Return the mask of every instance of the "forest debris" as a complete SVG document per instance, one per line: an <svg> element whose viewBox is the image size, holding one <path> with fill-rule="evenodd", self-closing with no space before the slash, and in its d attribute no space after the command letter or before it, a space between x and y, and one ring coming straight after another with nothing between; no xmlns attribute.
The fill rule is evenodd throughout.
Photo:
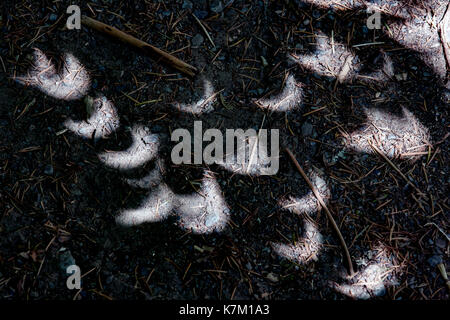
<svg viewBox="0 0 450 320"><path fill-rule="evenodd" d="M210 35L203 24L202 23L193 13L192 15L200 26L205 34L212 45L214 48L215 46L215 45Z"/></svg>
<svg viewBox="0 0 450 320"><path fill-rule="evenodd" d="M450 3L447 7L446 12L443 18L440 23L441 40L444 48L444 53L449 67L450 69Z"/></svg>
<svg viewBox="0 0 450 320"><path fill-rule="evenodd" d="M279 278L274 273L270 273L268 274L267 275L267 279L275 283L279 281Z"/></svg>
<svg viewBox="0 0 450 320"><path fill-rule="evenodd" d="M298 170L309 186L313 192L316 197L318 201L325 211L329 219L339 238L344 251L346 257L349 270L349 275L353 277L354 273L353 266L350 254L349 253L348 248L342 235L331 213L324 202L320 194L312 183L307 176L290 150L286 146L285 150L288 154Z"/></svg>
<svg viewBox="0 0 450 320"><path fill-rule="evenodd" d="M351 63L353 59L353 55L348 55L346 58L344 63L337 77L338 82L341 83L346 79L348 74L350 71L351 67Z"/></svg>
<svg viewBox="0 0 450 320"><path fill-rule="evenodd" d="M389 164L392 168L400 174L400 175L405 181L408 184L413 188L417 191L416 192L422 196L424 196L423 192L420 191L403 173L393 162L389 160L389 158L376 147L374 143L370 140L368 140L368 144Z"/></svg>
<svg viewBox="0 0 450 320"><path fill-rule="evenodd" d="M81 23L90 28L106 34L122 41L129 44L142 50L147 54L155 56L160 60L164 62L170 66L190 76L194 76L197 72L197 69L193 66L158 48L134 37L126 33L108 25L96 20L86 16L82 16Z"/></svg>
<svg viewBox="0 0 450 320"><path fill-rule="evenodd" d="M446 282L446 284L449 290L450 290L450 282L448 278L447 271L446 273L445 267L443 263L439 263L438 266L439 272L440 270L441 275Z"/></svg>

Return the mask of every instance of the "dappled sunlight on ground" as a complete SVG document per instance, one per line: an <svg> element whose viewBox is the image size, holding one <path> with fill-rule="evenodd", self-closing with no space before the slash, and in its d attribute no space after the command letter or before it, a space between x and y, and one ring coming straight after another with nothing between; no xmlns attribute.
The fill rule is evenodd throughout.
<svg viewBox="0 0 450 320"><path fill-rule="evenodd" d="M194 233L205 234L223 230L227 224L230 211L223 196L222 192L216 180L211 172L205 172L199 190L195 193L188 195L175 194L164 182L161 182L161 173L159 168L155 168L149 175L140 180L132 179L126 180L130 185L151 190L147 197L138 209L130 209L122 211L117 218L118 223L125 226L129 226L138 225L145 222L154 222L163 220L171 213L178 215L178 223L181 227Z"/></svg>
<svg viewBox="0 0 450 320"><path fill-rule="evenodd" d="M317 261L323 242L322 236L312 218L319 209L320 211L320 205L312 192L310 192L302 198L297 198L291 197L280 201L279 204L284 209L295 213L302 217L304 222L302 238L298 240L295 244L272 243L272 246L276 253L285 258L299 264L304 264L312 260ZM310 169L309 175L311 181L325 202L330 196L330 191L325 180L316 172Z"/></svg>
<svg viewBox="0 0 450 320"><path fill-rule="evenodd" d="M301 0L304 2L316 5L323 8L333 8L338 10L361 9L366 9L368 13L379 12L385 15L401 19L399 20L387 23L388 27L382 30L391 38L397 41L402 45L407 48L419 51L424 62L440 77L444 79L446 75L445 68L441 67L446 65L438 30L439 21L437 15L443 12L432 12L420 7L428 2L426 1L418 1L418 5L411 1L379 0L375 1L369 0L342 0L338 1L318 0ZM418 16L424 17L424 19L417 18ZM423 41L425 37L426 41Z"/></svg>
<svg viewBox="0 0 450 320"><path fill-rule="evenodd" d="M244 144L240 145L238 144L236 152L230 155L226 154L223 161L219 161L217 164L224 169L233 173L254 176L269 175L274 174L278 171L279 155L279 145L278 147L279 132L274 130L270 134L271 144L268 143L268 134L267 130L261 130L254 136L247 138ZM240 155L242 159L239 159L239 153Z"/></svg>
<svg viewBox="0 0 450 320"><path fill-rule="evenodd" d="M359 57L354 53L348 49L346 45L337 42L320 32L315 35L316 41L316 50L314 53L305 55L298 55L291 53L288 57L291 63L297 63L303 68L320 75L335 78L340 82L350 82L354 79L365 82L374 82L381 83L390 80L394 75L394 70L393 63L390 57L383 51L379 56L383 61L383 66L380 70L367 74L360 74L362 67Z"/></svg>
<svg viewBox="0 0 450 320"><path fill-rule="evenodd" d="M360 7L363 5L363 1L359 0L301 0L301 2L317 6L317 7L326 8L332 8L338 10L348 9Z"/></svg>
<svg viewBox="0 0 450 320"><path fill-rule="evenodd" d="M358 271L352 278L348 277L346 284L341 284L333 283L332 286L338 291L352 298L365 300L371 298L384 295L386 291L386 286L398 285L394 272L398 267L393 264L392 257L388 252L386 248L381 245L375 248L374 257L369 260L359 261L362 265L362 270Z"/></svg>
<svg viewBox="0 0 450 320"><path fill-rule="evenodd" d="M99 154L99 159L106 165L113 168L125 170L141 167L140 166L151 160L157 155L159 146L159 136L151 133L149 129L141 126L136 126L131 129L132 142L131 146L127 150L121 151L112 151Z"/></svg>
<svg viewBox="0 0 450 320"><path fill-rule="evenodd" d="M212 77L200 78L200 82L195 87L201 94L169 89L172 95L170 101L165 101L165 93L161 95L162 107L170 110L161 117L156 107L147 114L141 115L148 110L132 110L133 116L129 117L128 110L122 117L122 122L131 124L124 130L118 130L125 123L120 123L118 110L114 105L114 92L108 95L112 100L100 94L94 100L87 95L90 89L90 76L82 64L72 54L65 54L62 69L56 71L55 64L39 49L34 50L34 64L27 76L17 77L16 80L24 85L35 87L51 97L67 101L84 98L87 106L87 119L81 121L70 119L66 120L63 125L69 131L80 137L87 139L105 139L113 133L129 135L131 142L123 148L118 146L113 150L100 149L105 144L95 144L92 148L103 166L116 169L114 175L108 176L109 182L117 178L121 183L125 182L132 189L145 189L135 193L139 196L144 193L140 203L124 207L125 200L119 204L114 203L111 207L119 211L116 217L117 224L127 227L137 226L146 223L169 221L175 216L176 225L188 233L199 234L209 234L226 230L228 224L234 226L234 221L230 221L233 207L228 206L235 201L240 207L243 197L253 197L248 209L249 215L253 205L262 207L266 206L264 214L271 210L272 206L284 213L288 212L295 213L284 221L301 221L301 237L294 236L298 240L291 242L286 236L284 240L275 240L277 235L269 234L263 234L263 239L267 240L264 244L264 249L272 250L279 256L296 264L303 265L316 261L327 263L333 259L325 260L332 255L338 260L339 254L338 249L329 250L324 248L334 247L332 239L329 244L325 226L319 225L320 217L317 213L321 211L321 206L311 190L308 194L305 186L294 183L291 190L290 181L286 177L293 172L290 167L282 167L278 176L273 177L273 181L266 182L255 177L264 175L272 165L275 156L278 164L279 157L278 130L276 135L269 129L265 137L261 136L261 130L265 126L282 127L279 123L283 121L285 116L286 126L290 131L283 131L283 147L288 148L285 141L289 144L295 137L295 142L288 146L298 155L303 154L299 159L303 162L313 163L313 169L308 172L309 179L324 201L330 208L336 206L336 213L346 239L355 239L349 247L352 256L363 255L356 262L358 271L351 277L339 274L337 270L333 270L333 276L319 274L327 282L322 288L328 285L334 290L352 298L365 299L384 295L387 287L397 285L395 275L400 268L394 260L392 248L387 248L381 244L374 248L366 239L355 241L359 236L358 226L347 227L346 223L350 220L356 225L361 221L362 215L358 201L372 201L372 198L357 199L353 205L353 199L348 199L348 190L344 186L338 186L326 177L333 177L333 170L340 165L335 161L330 166L324 159L325 166L320 162L321 158L325 159L326 147L335 148L340 155L347 151L353 151L357 153L373 154L375 145L382 154L391 159L408 159L413 161L418 159L422 156L430 153L432 147L430 134L428 128L423 125L416 116L418 110L411 107L410 112L406 107L401 106L401 113L390 113L384 109L374 108L374 101L363 104L370 107L363 109L365 117L358 118L357 124L359 129L355 131L351 131L350 127L355 128L355 123L345 122L349 113L361 115L362 102L353 104L353 98L365 95L368 91L357 92L354 88L366 86L378 92L395 82L397 64L394 48L386 46L381 49L377 48L370 57L357 46L364 47L372 43L364 43L351 46L350 32L348 43L343 39L341 43L334 38L345 39L334 33L327 34L310 23L311 32L305 31L307 40L301 42L302 46L292 51L296 43L296 39L282 54L278 66L276 60L272 61L275 66L272 71L280 66L289 70L278 73L278 77L272 77L267 83L263 80L259 83L261 91L254 89L254 96L246 95L252 87L243 81L244 95L235 97L235 86L232 92L227 92L227 86ZM241 144L245 150L233 150L233 154L230 158L225 155L226 161L216 162L212 167L219 170L215 173L209 170L208 161L195 163L199 166L175 166L165 158L165 151L166 136L162 133L161 126L172 133L178 123L176 117L183 118L187 123L193 119L205 120L223 127L228 126L229 122L224 121L228 114L223 117L220 112L225 109L218 110L218 96L224 107L231 113L236 112L230 116L230 123L242 116L242 121L233 123L248 124L258 135L252 143ZM428 12L426 20L414 21L409 19L409 13L402 9L391 11L394 6L402 7L402 1L390 1L388 7L385 0L374 1L352 0L333 1L319 0L303 0L309 5L340 10L363 9L373 9L381 11L385 15L404 19L399 22L384 21L383 30L373 31L373 38L376 45L377 34L384 32L389 37L405 47L418 51L427 62L441 78L445 77L440 66L442 61L432 60L442 48L438 48L439 38L437 37L436 18ZM242 192L239 184L228 184L236 173L249 181L248 185L262 183L256 187L252 186ZM415 33L430 35L429 46L419 47L420 42L415 40ZM308 137L313 137L312 142L322 145L313 152L309 150L306 143ZM304 43L311 44L309 36L315 40L314 50L301 53ZM335 196L342 196L343 202L350 200L350 204L342 204L331 195L331 190L342 192ZM227 108L227 104L222 101L224 96L232 102L234 97L236 102L235 110ZM307 122L314 130L314 134L303 134L303 125ZM275 84L281 82L281 90L275 92L268 89L272 84L271 80ZM334 128L325 128L322 118L329 118ZM307 105L313 105L312 111L302 114L301 108ZM177 93L180 95L187 94L178 101L189 101L184 103L173 102ZM97 190L110 190L115 189L113 183L109 189L103 185L97 185ZM166 164L168 169L173 169L175 177L167 178ZM243 151L245 155L243 161L238 161L236 153ZM323 92L328 91L332 92L331 98L325 101ZM288 116L293 118L291 122L297 126L292 130L288 125ZM148 92L141 91L136 99L140 99L144 96L148 97ZM245 226L246 219L240 227L243 234L250 225ZM257 116L264 114L262 124L256 122L259 117L254 116L258 112ZM375 209L375 213L367 211L367 217L371 218L379 212ZM381 224L384 218L380 210L380 216L375 220ZM147 86L147 79L138 82L135 77L137 89L139 82ZM266 145L267 139L269 132L272 139L270 145ZM173 181L184 185L179 189L173 185ZM265 77L265 66L261 68L261 78ZM228 193L236 192L236 198L228 197ZM121 79L114 79L114 86L121 83ZM347 91L341 96L335 89ZM265 190L257 196L257 187ZM375 200L373 208L382 208ZM301 82L296 80L303 77L311 77ZM192 91L194 89L194 80L190 83ZM317 86L310 86L310 82L317 82ZM189 179L193 171L197 177ZM261 139L265 144L254 144ZM118 193L111 192L114 196L123 192L119 189ZM269 57L273 54L266 51L265 56ZM392 91L397 90L397 83L394 84ZM326 85L335 84L334 90ZM155 122L166 117L165 122ZM149 127L137 124L145 122ZM254 115L253 121L245 122ZM267 230L260 228L264 232L258 233L258 237ZM135 176L141 174L140 178L129 178ZM271 148L276 145L277 153ZM109 145L116 140L109 139ZM217 105L217 118L214 112ZM273 137L278 141L274 145ZM272 192L275 186L278 192ZM255 66L250 69L260 70ZM372 161L374 157L366 157ZM302 24L308 27L308 22ZM321 80L320 76L328 78ZM416 102L411 100L411 106ZM130 172L136 169L140 172ZM354 194L355 199L360 194ZM272 220L266 225L272 225ZM159 238L154 243L159 244ZM337 282L333 282L329 279L337 280ZM175 190L184 190L180 193ZM226 190L227 197L223 196ZM406 72L401 76L410 74ZM138 112L139 116L133 117ZM433 216L438 214L433 211ZM251 45L249 40L247 47ZM221 55L219 51L216 57ZM323 171L317 168L325 168ZM296 188L296 192L290 192ZM392 193L392 197L398 196ZM232 190L226 188L237 188ZM222 97L221 92L225 91Z"/></svg>
<svg viewBox="0 0 450 320"><path fill-rule="evenodd" d="M319 203L317 200L312 191L311 190L308 194L301 198L291 197L284 199L280 200L279 204L283 209L299 214L304 214L302 213L311 214L316 212L321 209ZM325 202L331 196L331 192L326 182L320 175L316 170L310 170L308 174L312 183L315 187Z"/></svg>
<svg viewBox="0 0 450 320"><path fill-rule="evenodd" d="M185 112L195 114L199 114L211 112L213 109L213 104L216 98L216 94L214 92L214 88L212 84L209 80L204 80L203 88L204 92L203 97L199 100L195 102L189 104L183 103L174 103L174 106L180 110L181 112Z"/></svg>
<svg viewBox="0 0 450 320"><path fill-rule="evenodd" d="M298 264L304 264L310 262L311 260L315 261L319 259L318 258L322 245L323 241L322 236L318 230L317 226L311 221L305 218L304 223L304 229L303 238L299 240L294 244L271 243L275 252L282 257L283 257Z"/></svg>
<svg viewBox="0 0 450 320"><path fill-rule="evenodd" d="M78 135L88 139L92 138L97 139L103 139L118 129L120 125L119 118L117 111L112 102L103 96L96 99L92 102L92 107L91 114L88 120L84 121L76 121L69 119L64 122L64 126L69 130Z"/></svg>
<svg viewBox="0 0 450 320"><path fill-rule="evenodd" d="M176 194L164 181L164 162L159 157L160 137L144 126L136 125L130 129L132 143L125 151L106 151L98 155L101 162L109 167L121 170L139 169L151 160L155 160L155 167L141 179L122 178L130 186L149 190L148 194L138 207L120 210L115 221L122 226L136 226L143 223L163 221L171 215L177 216L177 224L182 228L197 235L223 231L229 222L230 210L213 172L205 171L201 182L192 184L193 194ZM409 111L404 108L402 117L394 116L378 109L366 109L367 124L364 129L348 134L343 131L346 147L358 152L373 153L368 141L375 141L381 151L389 157L405 157L414 158L423 154L428 146L430 138L428 132ZM391 59L382 51L381 57L384 61L383 68L366 76L357 75L360 70L357 57L343 45L338 44L322 34L317 34L318 49L316 54L290 58L303 67L322 75L336 78L341 82L350 81L356 77L363 81L386 81L393 76L393 68ZM272 249L280 256L298 264L303 264L318 260L323 246L323 237L313 217L321 208L313 193L309 193L300 198L290 197L280 200L278 204L282 209L296 213L303 219L303 237L294 243L281 243L271 242ZM52 97L68 100L82 97L88 89L78 76L88 78L78 61L70 56L66 56L66 63L69 73L56 74L53 66L40 51L36 51L36 57L41 65L34 68L28 81ZM381 248L376 260L370 261L351 279L344 280L344 284L330 283L333 288L348 296L363 299L384 294L387 274L393 269ZM101 96L91 102L87 96L85 102L89 107L87 121L66 120L64 126L78 136L97 139L106 137L119 128L119 118L116 108L106 97ZM269 156L268 146L245 143L245 161L238 163L236 156L218 164L223 169L237 174L260 176L270 166L274 149ZM288 112L301 106L303 93L302 84L297 82L293 75L287 75L282 92L267 99L260 99L255 102L260 108L278 112ZM200 114L213 111L212 105L217 95L210 81L204 80L204 96L197 102L190 104L175 104L181 112ZM325 201L331 197L330 188L318 170L310 170L309 175L313 184ZM73 82L78 88L63 86L61 90L57 86L63 77L70 78L75 69L78 70ZM259 132L258 138L266 141ZM37 79L43 83L38 84Z"/></svg>
<svg viewBox="0 0 450 320"><path fill-rule="evenodd" d="M415 50L420 50L423 61L441 78L444 79L446 75L445 69L440 66L445 65L445 60L442 47L440 40L439 34L437 31L437 25L438 21L428 13L427 22L420 19L408 20L405 22L395 22L390 25L389 36L407 48ZM423 44L422 36L427 38L426 47ZM419 38L418 35L422 35Z"/></svg>
<svg viewBox="0 0 450 320"><path fill-rule="evenodd" d="M57 99L70 100L80 99L86 94L90 87L90 78L86 70L72 54L68 53L64 54L64 65L58 73L53 63L40 49L34 49L33 60L33 66L26 76L16 78L17 81L25 85L29 85L37 88L46 94Z"/></svg>
<svg viewBox="0 0 450 320"><path fill-rule="evenodd" d="M377 109L373 108L371 109L365 109L367 120L366 124L363 129L349 134L344 133L344 141L347 148L354 150L358 152L373 153L373 150L369 143L373 142L378 149L390 158L406 158L414 160L427 153L428 147L431 146L431 138L427 128L423 126L415 116L405 108L402 108L402 117Z"/></svg>
<svg viewBox="0 0 450 320"><path fill-rule="evenodd" d="M350 81L358 71L357 66L359 59L354 53L350 51L346 45L336 42L320 31L315 34L316 44L316 49L312 54L296 56L292 53L289 57L290 60L298 64L305 69L320 75L336 78L341 82Z"/></svg>
<svg viewBox="0 0 450 320"><path fill-rule="evenodd" d="M292 110L299 107L302 101L302 97L303 93L302 84L296 81L293 75L289 75L285 81L284 88L282 92L276 95L269 98L260 99L255 102L262 109L267 109L272 111L285 112Z"/></svg>
<svg viewBox="0 0 450 320"><path fill-rule="evenodd" d="M164 220L172 212L175 195L166 184L162 183L153 189L151 193L147 197L140 205L140 207L136 209L129 209L121 211L116 218L117 223L124 226L134 226L148 222L156 222Z"/></svg>
<svg viewBox="0 0 450 320"><path fill-rule="evenodd" d="M366 75L362 74L357 74L356 77L359 81L370 83L371 82L375 82L381 85L388 85L390 80L394 77L394 67L393 62L389 55L382 51L378 57L383 60L383 67L378 70L373 72Z"/></svg>
<svg viewBox="0 0 450 320"><path fill-rule="evenodd" d="M179 195L177 198L178 203L175 210L179 216L179 225L185 229L190 230L194 233L199 233L204 234L222 230L226 227L230 213L230 211L220 188L212 173L205 173L201 187L197 194L189 195Z"/></svg>

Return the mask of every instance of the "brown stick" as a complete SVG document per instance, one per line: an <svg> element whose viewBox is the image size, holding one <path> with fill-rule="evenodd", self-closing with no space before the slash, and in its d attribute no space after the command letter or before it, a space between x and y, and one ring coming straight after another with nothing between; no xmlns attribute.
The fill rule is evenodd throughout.
<svg viewBox="0 0 450 320"><path fill-rule="evenodd" d="M441 40L444 48L444 52L447 62L449 69L450 67L450 16L450 3L447 7L446 11L440 24Z"/></svg>
<svg viewBox="0 0 450 320"><path fill-rule="evenodd" d="M113 27L112 27L101 22L86 16L82 16L81 23L87 27L98 31L118 39L142 50L146 53L153 56L169 65L178 70L190 76L194 76L197 71L195 67L191 65L186 63L172 55L160 49L134 37Z"/></svg>
<svg viewBox="0 0 450 320"><path fill-rule="evenodd" d="M354 273L352 261L347 246L343 237L331 213L324 202L321 196L315 187L309 179L291 151L286 147L285 150L288 154L298 170L309 186L313 192L319 203L322 206L326 213L328 218L330 221L340 240L342 246L344 250L348 265L350 277L351 275L352 277Z"/></svg>

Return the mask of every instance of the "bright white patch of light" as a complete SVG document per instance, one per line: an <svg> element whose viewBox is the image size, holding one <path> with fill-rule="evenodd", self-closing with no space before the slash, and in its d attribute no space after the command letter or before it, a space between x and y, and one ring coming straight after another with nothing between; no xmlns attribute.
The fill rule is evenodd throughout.
<svg viewBox="0 0 450 320"><path fill-rule="evenodd" d="M422 56L422 59L440 78L445 79L447 71L445 67L446 63L440 37L437 27L438 21L434 20L434 24L432 21L437 18L429 16L429 21L424 21L424 19L417 19L408 15L408 20L395 22L389 25L390 30L386 30L386 33L392 38L400 43L404 47L420 52ZM423 41L424 37L428 40ZM420 37L416 36L420 33ZM427 36L422 36L423 33Z"/></svg>
<svg viewBox="0 0 450 320"><path fill-rule="evenodd" d="M188 113L197 114L208 113L213 110L213 104L216 98L214 92L214 88L209 80L204 80L204 94L202 98L198 101L194 103L190 104L186 104L176 103L175 107L179 108L180 111Z"/></svg>
<svg viewBox="0 0 450 320"><path fill-rule="evenodd" d="M346 81L350 81L355 75L358 70L356 65L359 61L358 57L354 55L351 51L347 49L347 46L336 42L332 45L332 40L322 32L318 32L315 34L316 40L316 50L314 53L307 55L301 55L298 57L291 55L287 56L291 62L297 63L301 66L317 74L340 79L341 82Z"/></svg>
<svg viewBox="0 0 450 320"><path fill-rule="evenodd" d="M333 8L337 10L350 9L360 7L362 6L362 1L360 0L301 0L302 2L314 5L315 6L323 8Z"/></svg>
<svg viewBox="0 0 450 320"><path fill-rule="evenodd" d="M228 222L230 211L222 194L220 187L215 178L207 174L204 175L201 187L197 194L189 195L182 195L174 194L172 190L163 182L161 182L161 173L159 168L155 168L149 175L140 180L132 179L125 180L131 185L137 187L152 189L149 195L139 208L126 210L122 211L116 221L123 226L132 226L147 222L154 222L163 220L172 213L178 214L179 218L178 223L181 227L194 233L204 234L223 230Z"/></svg>
<svg viewBox="0 0 450 320"><path fill-rule="evenodd" d="M339 292L353 298L366 300L375 297L384 295L386 290L385 286L397 284L394 276L389 280L387 279L395 269L384 247L380 246L375 250L377 253L374 259L368 262L363 261L364 269L356 273L352 278L347 280L347 284L342 284L332 283L331 285Z"/></svg>
<svg viewBox="0 0 450 320"><path fill-rule="evenodd" d="M402 108L403 115L400 117L375 108L365 109L367 120L366 126L362 129L344 136L344 141L347 148L360 152L369 153L374 153L368 141L370 141L375 144L380 151L390 158L407 158L413 160L424 154L430 144L431 138L427 128L423 126L415 116L405 108Z"/></svg>
<svg viewBox="0 0 450 320"><path fill-rule="evenodd" d="M306 219L304 221L304 227L305 231L302 238L295 244L290 244L272 243L272 246L275 252L281 256L290 260L298 264L304 264L312 260L317 262L318 258L318 255L321 249L323 241L323 237L318 230L317 226L312 222Z"/></svg>
<svg viewBox="0 0 450 320"><path fill-rule="evenodd" d="M272 243L272 247L277 254L298 264L303 264L312 260L316 261L318 259L318 255L322 247L323 239L316 225L308 215L315 213L319 208L319 203L311 191L305 196L301 198L290 198L286 200L281 200L279 203L283 208L300 215L306 215L307 218L304 219L304 230L303 237L295 244L290 244ZM314 171L309 172L310 179L324 200L328 199L330 195L330 191L324 179L320 177L320 175Z"/></svg>
<svg viewBox="0 0 450 320"><path fill-rule="evenodd" d="M290 198L281 200L279 204L283 208L295 213L302 214L312 214L320 210L320 205L312 191L310 191L307 195L301 198L291 197ZM312 183L315 187L325 202L331 195L331 192L326 182L316 171L310 170L308 174Z"/></svg>
<svg viewBox="0 0 450 320"><path fill-rule="evenodd" d="M260 108L264 109L268 109L273 111L284 112L295 109L301 102L303 92L301 84L296 82L294 76L289 75L286 80L284 88L282 92L276 96L271 97L268 99L261 99L256 101L256 103Z"/></svg>
<svg viewBox="0 0 450 320"><path fill-rule="evenodd" d="M79 99L86 94L90 87L90 79L87 71L72 54L65 54L64 59L64 65L60 73L57 73L54 65L41 50L34 48L34 58L33 67L26 76L16 78L17 81L25 85L30 85L37 88L46 94L57 99L70 100L74 100Z"/></svg>
<svg viewBox="0 0 450 320"><path fill-rule="evenodd" d="M238 162L234 154L231 161L222 162L218 163L219 166L228 171L234 173L247 175L254 176L258 176L262 175L262 170L270 165L270 158L256 158L249 166L249 162L243 163ZM245 159L248 160L247 154Z"/></svg>
<svg viewBox="0 0 450 320"><path fill-rule="evenodd" d="M430 10L425 10L411 3L409 4L402 1L388 0L379 0L375 1L365 1L364 6L373 11L375 10L400 19L389 24L389 28L383 28L383 31L390 37L405 47L421 53L422 59L436 74L443 79L446 77L446 67L442 68L446 63L444 54L438 29L438 25L446 6L443 1L441 8L433 12Z"/></svg>
<svg viewBox="0 0 450 320"><path fill-rule="evenodd" d="M318 7L339 10L365 9L364 8L373 10L375 9L381 12L386 12L386 5L389 5L397 9L400 15L403 11L403 8L406 12L405 6L403 1L391 0L301 0L302 2L310 4Z"/></svg>
<svg viewBox="0 0 450 320"><path fill-rule="evenodd" d="M119 119L116 108L114 106L106 97L101 97L94 100L92 116L86 121L74 121L71 119L65 121L64 126L68 129L76 134L85 138L92 138L96 139L100 138L104 138L119 128Z"/></svg>
<svg viewBox="0 0 450 320"><path fill-rule="evenodd" d="M358 0L341 0L337 1L321 0L301 0L304 2L325 8L333 8L339 10L366 9L370 12L380 12L400 19L389 24L389 28L383 28L384 32L403 46L421 53L423 61L438 74L443 80L446 76L446 69L441 67L446 65L445 59L438 29L439 17L437 12L426 11L403 1L389 0L366 1ZM442 15L445 10L446 5L442 5ZM425 19L419 19L416 17L423 17L426 15ZM423 39L422 33L426 34ZM422 40L426 37L426 41Z"/></svg>
<svg viewBox="0 0 450 320"><path fill-rule="evenodd" d="M234 173L253 176L270 175L274 174L278 171L279 155L279 146L276 145L277 133L271 130L270 137L271 143L269 147L268 142L269 137L268 132L263 130L257 131L256 135L246 137L245 143L239 144L233 154L225 154L224 160L216 162L219 166L228 171ZM240 160L240 156L244 159Z"/></svg>
<svg viewBox="0 0 450 320"><path fill-rule="evenodd" d="M182 195L178 196L178 204L175 210L179 216L179 225L182 227L195 233L199 233L204 234L223 230L228 222L230 211L223 196L219 185L214 177L205 175L203 179L201 188L197 194L193 195Z"/></svg>
<svg viewBox="0 0 450 320"><path fill-rule="evenodd" d="M141 126L136 126L131 130L132 144L127 150L121 151L104 152L99 155L99 159L106 165L113 168L125 170L139 167L154 158L157 154L159 146L159 139L158 135L150 133L149 129Z"/></svg>
<svg viewBox="0 0 450 320"><path fill-rule="evenodd" d="M175 196L169 187L165 184L161 183L149 195L139 208L123 210L116 218L117 223L124 226L135 226L147 222L156 222L164 220L172 212Z"/></svg>
<svg viewBox="0 0 450 320"><path fill-rule="evenodd" d="M218 162L217 164L224 169L230 172L246 175L255 176L260 176L266 174L267 170L272 166L273 161L279 161L279 159L275 159L269 156L268 152L264 148L259 154L259 150L253 151L253 157L251 157L250 143L246 143L245 146L246 151L245 156L245 161L241 164L234 153L231 158L226 161ZM259 149L258 145L255 149ZM250 163L250 158L253 160Z"/></svg>

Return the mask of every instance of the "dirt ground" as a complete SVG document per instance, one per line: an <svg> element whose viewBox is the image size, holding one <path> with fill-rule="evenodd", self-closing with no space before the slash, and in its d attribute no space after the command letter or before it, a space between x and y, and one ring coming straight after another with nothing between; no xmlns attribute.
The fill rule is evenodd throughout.
<svg viewBox="0 0 450 320"><path fill-rule="evenodd" d="M449 287L443 277L449 265L448 192L448 109L450 85L440 26L448 5L448 0L403 0L183 1L39 1L1 1L0 8L0 298L13 300L70 299L276 299L377 299L396 300L449 299ZM171 133L179 127L193 131L194 121L202 121L204 128L279 129L281 149L277 175L250 173L228 165L175 165L171 160ZM65 25L67 5L78 4L82 13L119 29L160 48L197 67L199 74L190 78L126 45L83 26L81 30L68 30ZM329 208L347 244L356 274L349 278L344 252L332 225L283 147L290 149ZM63 95L51 87L76 64L76 80L77 90ZM68 290L66 267L77 264L83 276L80 290ZM381 12L380 29L368 29L369 8Z"/></svg>

